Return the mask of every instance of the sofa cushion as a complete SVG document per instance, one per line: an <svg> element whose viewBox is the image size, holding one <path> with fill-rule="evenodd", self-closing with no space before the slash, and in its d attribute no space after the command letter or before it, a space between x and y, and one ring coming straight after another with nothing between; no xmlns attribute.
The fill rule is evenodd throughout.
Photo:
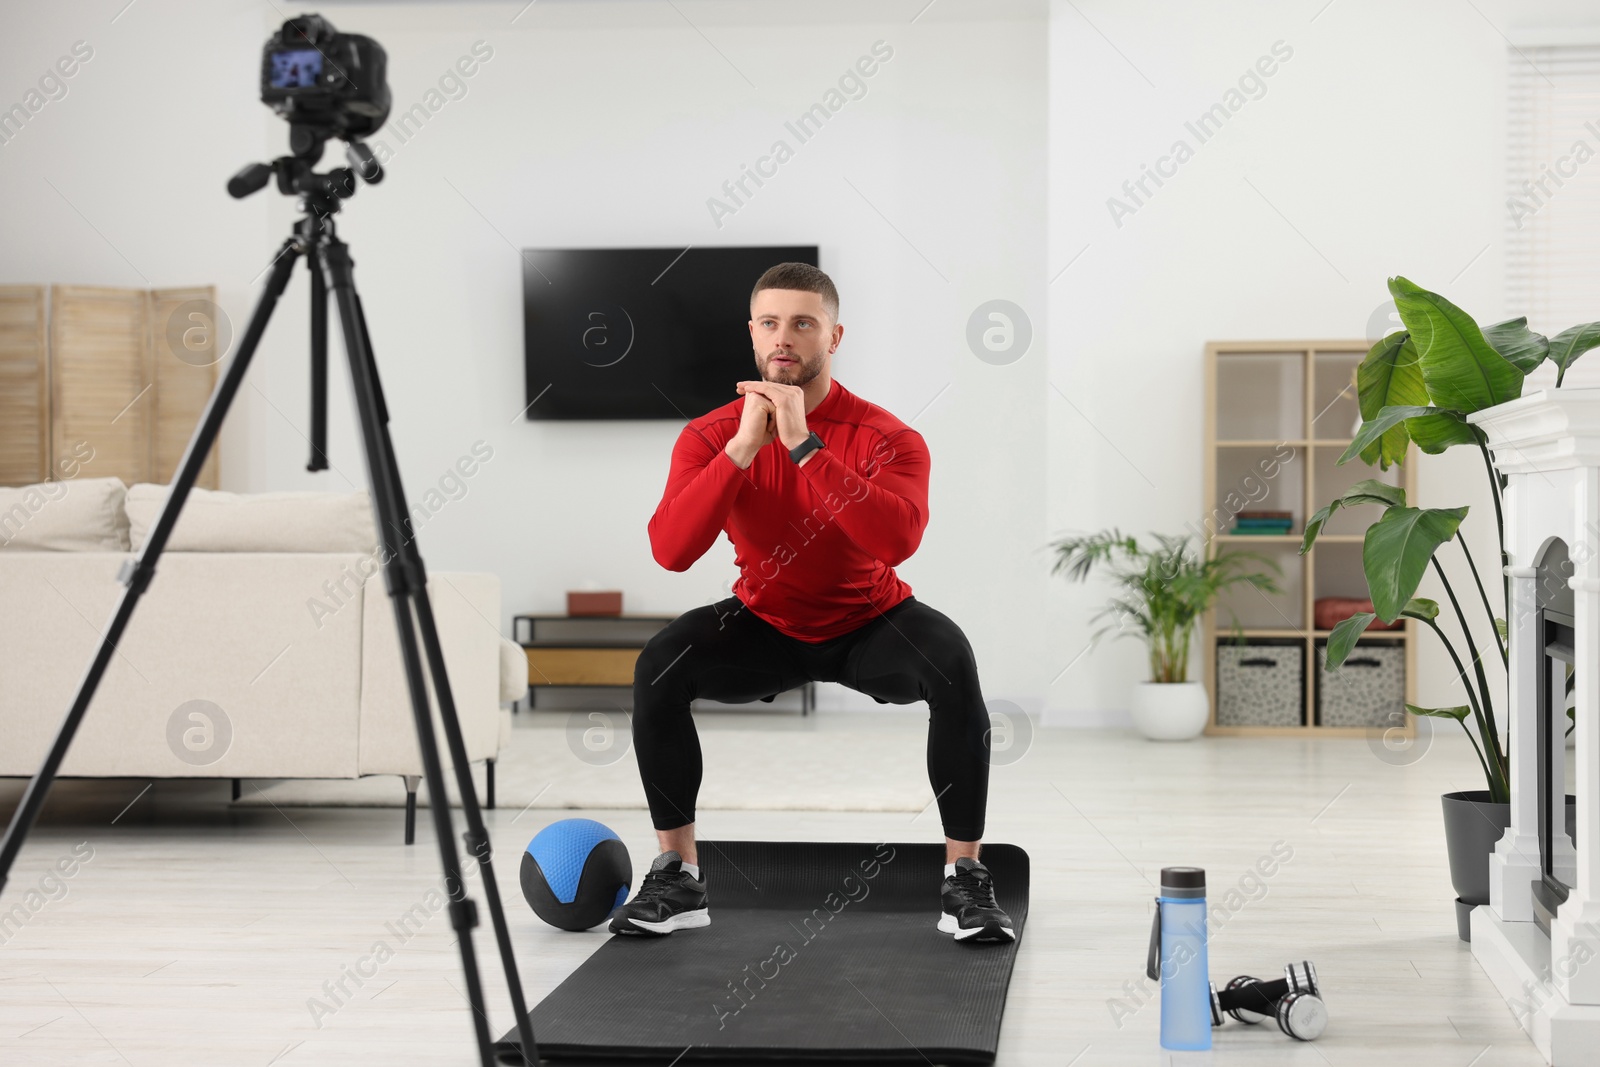
<svg viewBox="0 0 1600 1067"><path fill-rule="evenodd" d="M377 536L368 491L345 494L304 491L244 493L191 488L166 547L172 551L275 552L377 552ZM126 507L132 551L141 551L170 491L170 485L137 483L127 490Z"/></svg>
<svg viewBox="0 0 1600 1067"><path fill-rule="evenodd" d="M446 673L469 762L497 756L502 730L498 714L502 689L501 580L492 573L431 571L427 579L428 594L444 655ZM416 774L420 763L413 709L391 597L381 576L374 575L362 586L360 773L365 774ZM450 769L449 748L442 730L432 674L424 661L424 680L443 764Z"/></svg>
<svg viewBox="0 0 1600 1067"><path fill-rule="evenodd" d="M43 482L25 486L0 488L0 548L28 551L126 551L130 549L129 525L123 506L128 487L115 476Z"/></svg>

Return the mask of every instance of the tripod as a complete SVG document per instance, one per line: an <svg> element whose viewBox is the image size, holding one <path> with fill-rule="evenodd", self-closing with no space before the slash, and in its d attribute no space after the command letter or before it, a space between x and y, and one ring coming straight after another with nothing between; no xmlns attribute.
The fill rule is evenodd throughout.
<svg viewBox="0 0 1600 1067"><path fill-rule="evenodd" d="M277 174L280 191L300 193L305 216L297 221L276 258L238 350L212 394L184 454L167 499L139 556L124 563L117 578L126 588L82 684L37 775L31 779L0 845L0 893L137 602L154 577L156 565L299 257L306 256L312 279L311 305L313 442L310 471L327 468L323 449L328 289L334 294L349 362L383 557L384 582L393 606L449 902L450 923L457 936L482 1067L493 1067L497 1061L533 1065L539 1062L491 860L491 846L477 799L426 585L426 574L404 506L404 492L387 426L387 412L347 246L337 238L332 220L341 199L355 193L355 173L348 167L317 175L311 168L324 147L319 139L313 145L299 141L297 154L244 168L228 185L234 197L247 196ZM470 930L478 924L476 903L467 896L454 840L450 807L417 646L420 630L467 827L462 839L469 855L476 857L517 1023L517 1041L492 1042ZM347 155L368 182L381 180L382 171L363 144L351 143Z"/></svg>

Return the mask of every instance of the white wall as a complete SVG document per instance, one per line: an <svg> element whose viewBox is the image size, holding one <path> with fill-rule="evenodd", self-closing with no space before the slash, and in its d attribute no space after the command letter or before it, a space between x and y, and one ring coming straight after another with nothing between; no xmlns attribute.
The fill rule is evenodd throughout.
<svg viewBox="0 0 1600 1067"><path fill-rule="evenodd" d="M728 595L733 551L723 540L689 573L665 573L651 561L644 526L662 491L675 423L522 423L519 247L816 242L842 293L846 338L833 366L841 383L914 423L934 452L931 525L919 553L900 569L920 597L954 617L974 640L990 700L1010 699L1056 723L1118 720L1144 658L1134 641L1115 642L1079 659L1106 589L1049 576L1048 540L1072 529L1180 530L1201 515L1202 348L1208 339L1363 336L1395 272L1444 292L1485 322L1503 315L1505 37L1526 27L1576 27L1592 16L1576 1L1206 3L867 0L813 4L513 1L487 4L361 3L317 7L342 29L374 35L387 47L397 115L482 40L494 53L404 146L394 134L387 181L359 192L339 224L353 248L410 498L417 503L480 438L495 455L421 530L429 569L488 569L503 577L506 612L561 610L564 591L589 581L626 590L628 611L680 611ZM269 190L235 203L222 185L242 163L283 153L285 126L255 100L259 45L284 15L272 5L114 0L103 4L12 7L2 18L0 104L13 102L78 39L95 55L0 153L0 281L137 285L214 284L239 331L292 217L292 203ZM225 489L362 488L366 484L340 362L332 384L331 472L308 474L304 271L283 302L222 438ZM704 203L881 38L895 54L747 205L718 229ZM1204 111L1278 40L1294 50L1254 98L1119 227L1105 206ZM1492 528L1479 464L1457 455L1423 460L1423 505L1473 504L1467 527L1480 563L1493 567ZM964 339L970 313L996 297L1017 302L1032 319L1032 348L1005 367L976 359ZM1425 642L1423 703L1452 702L1441 653ZM834 687L823 706L877 705Z"/></svg>
<svg viewBox="0 0 1600 1067"><path fill-rule="evenodd" d="M814 243L841 291L846 336L833 368L843 385L912 422L932 447L931 526L917 555L900 570L920 598L959 620L976 645L988 695L1043 708L1043 585L1028 554L1043 537L1043 321L1028 358L1003 368L979 361L965 345L967 315L996 296L1038 309L1044 276L1045 46L1041 7L986 4L944 2L921 16L905 3L806 5L629 2L516 4L327 4L318 8L341 29L373 35L386 47L397 118L482 40L494 53L409 142L380 132L395 153L383 184L359 191L339 223L352 248L409 495L415 501L482 437L495 455L421 530L429 569L487 569L502 575L506 614L564 610L564 591L588 581L626 591L626 610L676 612L728 596L734 552L723 539L689 573L666 573L651 559L645 526L662 493L678 423L528 423L514 418L523 407L519 247ZM214 281L237 328L293 216L292 202L270 191L238 204L223 195L224 180L247 160L283 153L286 127L255 99L258 49L280 10L143 0L110 26L80 13L36 10L9 19L6 69L40 70L76 38L94 38L98 52L62 102L49 104L16 142L0 149L0 178L9 201L39 205L4 219L4 279L143 284ZM301 271L262 346L222 445L225 489L358 488L365 484L342 377L334 382L329 443L335 471L306 473L305 282ZM705 204L881 40L894 54L810 141L734 216L718 228ZM43 183L48 176L107 234L104 241ZM871 699L836 688L822 702L876 708Z"/></svg>
<svg viewBox="0 0 1600 1067"><path fill-rule="evenodd" d="M1458 4L1452 0L1165 3L1054 2L1050 11L1050 274L1079 257L1047 290L1051 323L1048 475L1051 529L1179 530L1202 521L1203 346L1207 340L1365 337L1372 313L1388 300L1385 279L1397 273L1443 293L1486 324L1519 312L1503 306L1507 36L1529 28L1575 27L1600 18L1590 5L1551 2ZM1421 460L1420 505L1473 507L1463 529L1499 610L1494 519L1480 457L1461 449ZM1127 640L1081 661L1051 686L1049 704L1065 721L1092 722L1125 705L1128 684L1143 668L1141 648ZM1088 615L1103 601L1103 587L1056 586L1050 594L1052 661L1064 668L1088 641ZM1292 53L1204 144L1186 128L1280 40ZM1194 154L1119 225L1106 203L1182 137ZM1437 641L1423 636L1419 700L1425 706L1464 703ZM1458 555L1440 555L1452 572L1471 582ZM1441 587L1430 577L1420 592L1446 603ZM1469 607L1469 621L1483 633L1484 618Z"/></svg>

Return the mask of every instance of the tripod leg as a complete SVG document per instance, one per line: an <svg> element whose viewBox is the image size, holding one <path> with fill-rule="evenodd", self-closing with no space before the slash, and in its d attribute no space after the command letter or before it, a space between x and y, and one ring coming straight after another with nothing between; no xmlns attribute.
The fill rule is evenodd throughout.
<svg viewBox="0 0 1600 1067"><path fill-rule="evenodd" d="M321 263L318 256L312 255L307 260L311 277L310 314L311 365L310 392L311 397L310 418L311 453L306 469L313 472L327 469L328 464L326 456L327 310L326 287Z"/></svg>
<svg viewBox="0 0 1600 1067"><path fill-rule="evenodd" d="M476 796L475 787L449 685L441 647L428 595L421 558L415 561L419 581L411 592L417 608L423 641L440 706L440 718L451 753L467 829L464 839L468 850L479 861L484 892L491 916L491 921L504 966L512 1007L515 1013L524 1062L530 1065L537 1064L538 1057L502 904L492 863L492 847ZM488 769L491 806L493 793L493 761Z"/></svg>
<svg viewBox="0 0 1600 1067"><path fill-rule="evenodd" d="M347 246L326 233L317 246L329 284L337 305L361 427L371 489L377 513L378 532L383 544L385 585L393 608L420 752L430 796L430 806L448 894L451 924L456 933L482 1067L495 1067L495 1049L488 1030L488 1018L470 931L477 923L475 903L467 896L454 840L450 806L433 725L431 704L423 677L410 596L425 584L425 577L409 558L397 554L396 533L404 530L402 501L393 494L393 454L379 418L377 383L355 292ZM442 673L437 673L442 718L446 715L448 690ZM469 789L462 802L473 798Z"/></svg>
<svg viewBox="0 0 1600 1067"><path fill-rule="evenodd" d="M125 561L117 579L127 588L108 625L99 648L39 770L30 782L0 844L0 893L4 888L10 869L42 807L45 798L141 595L152 580L157 562L240 385L277 301L285 288L298 256L304 251L297 236L287 239L262 290L239 348L213 392L181 460L166 501L138 558Z"/></svg>
<svg viewBox="0 0 1600 1067"><path fill-rule="evenodd" d="M432 610L425 569L408 517L403 512L394 520L403 573L415 577L409 592L416 608L420 633L439 705L439 716L449 749L467 828L464 838L468 853L478 859L486 901L503 965L517 1025L524 1063L537 1064L538 1057L492 863L492 848L480 808ZM376 430L382 444L379 455L387 461L388 499L401 506L405 498L387 425L387 409L381 404L382 391L359 294L353 300L369 364L369 372L379 404ZM490 803L493 807L493 761L488 768Z"/></svg>

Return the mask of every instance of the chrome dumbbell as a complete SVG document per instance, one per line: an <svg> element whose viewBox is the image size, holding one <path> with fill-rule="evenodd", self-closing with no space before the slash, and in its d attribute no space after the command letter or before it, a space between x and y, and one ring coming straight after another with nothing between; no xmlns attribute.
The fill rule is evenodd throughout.
<svg viewBox="0 0 1600 1067"><path fill-rule="evenodd" d="M1252 1026L1273 1018L1285 1034L1298 1040L1312 1041L1324 1032L1328 1018L1326 1007L1321 997L1314 967L1308 960L1285 965L1285 978L1263 982L1251 976L1239 976L1230 981L1220 993L1211 983L1211 1002L1213 1026L1221 1026L1224 1014Z"/></svg>

